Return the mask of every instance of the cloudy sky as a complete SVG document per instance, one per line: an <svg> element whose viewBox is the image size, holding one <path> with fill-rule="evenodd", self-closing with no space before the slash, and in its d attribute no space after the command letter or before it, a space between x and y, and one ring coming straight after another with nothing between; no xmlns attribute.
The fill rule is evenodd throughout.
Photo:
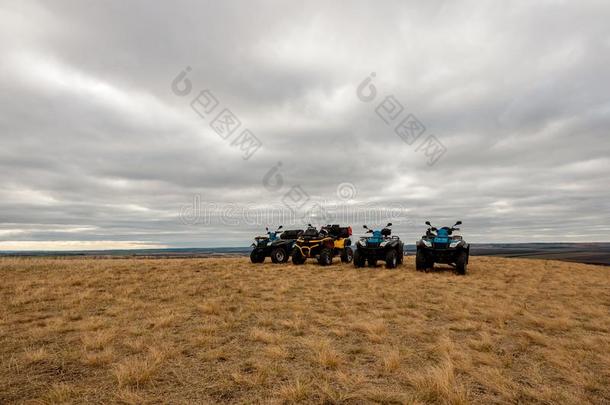
<svg viewBox="0 0 610 405"><path fill-rule="evenodd" d="M461 218L465 237L475 242L558 241L610 241L610 23L609 2L518 1L510 2L335 2L188 2L160 5L144 1L0 2L0 167L0 249L64 249L136 247L244 246L264 225L345 222L357 227L391 220L404 239L411 243L423 232L425 219L441 225Z"/></svg>

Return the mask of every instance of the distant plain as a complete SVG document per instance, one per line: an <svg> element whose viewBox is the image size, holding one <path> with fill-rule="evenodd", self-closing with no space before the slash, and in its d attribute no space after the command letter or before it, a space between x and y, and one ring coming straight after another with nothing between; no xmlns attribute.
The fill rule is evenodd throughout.
<svg viewBox="0 0 610 405"><path fill-rule="evenodd" d="M560 260L592 264L610 265L610 243L600 243L478 243L472 244L471 255L549 259ZM162 249L122 250L76 251L51 252L47 251L11 252L0 252L0 256L103 256L126 257L199 257L222 256L236 256L249 254L251 247L217 247L215 248L184 248ZM405 244L407 254L415 254L415 246L412 244Z"/></svg>

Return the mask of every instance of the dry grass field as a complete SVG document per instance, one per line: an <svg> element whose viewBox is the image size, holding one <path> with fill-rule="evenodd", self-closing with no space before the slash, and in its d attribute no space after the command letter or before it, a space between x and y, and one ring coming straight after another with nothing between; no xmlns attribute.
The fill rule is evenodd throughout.
<svg viewBox="0 0 610 405"><path fill-rule="evenodd" d="M295 402L330 403L610 403L610 268L553 261L473 257L467 277L454 276L451 272L417 273L410 257L399 270L373 269L355 270L350 264L321 268L311 262L304 266L251 265L247 258L203 259L0 259L0 403L290 403Z"/></svg>

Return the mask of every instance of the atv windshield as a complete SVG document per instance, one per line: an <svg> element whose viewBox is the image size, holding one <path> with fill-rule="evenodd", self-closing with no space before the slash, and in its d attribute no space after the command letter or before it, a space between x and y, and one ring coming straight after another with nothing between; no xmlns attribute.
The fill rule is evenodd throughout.
<svg viewBox="0 0 610 405"><path fill-rule="evenodd" d="M445 227L443 227L437 231L437 237L440 237L445 238L449 236L450 232L449 233L449 228Z"/></svg>
<svg viewBox="0 0 610 405"><path fill-rule="evenodd" d="M382 242L383 240L383 236L382 232L378 230L374 230L372 233L372 235L367 238L369 243L372 244L377 244Z"/></svg>

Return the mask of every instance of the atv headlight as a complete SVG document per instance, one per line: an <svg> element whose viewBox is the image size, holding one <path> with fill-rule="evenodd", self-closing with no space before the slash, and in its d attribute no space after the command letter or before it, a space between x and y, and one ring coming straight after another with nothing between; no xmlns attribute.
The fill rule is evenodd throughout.
<svg viewBox="0 0 610 405"><path fill-rule="evenodd" d="M380 243L380 247L385 247L387 245L388 241L384 241Z"/></svg>
<svg viewBox="0 0 610 405"><path fill-rule="evenodd" d="M362 246L366 246L366 240L364 239L362 239L357 242Z"/></svg>
<svg viewBox="0 0 610 405"><path fill-rule="evenodd" d="M452 241L450 244L450 248L454 248L458 246L461 242L462 241L457 240L459 241Z"/></svg>
<svg viewBox="0 0 610 405"><path fill-rule="evenodd" d="M423 244L427 247L432 247L432 243L429 241L424 239L423 241L422 239Z"/></svg>

